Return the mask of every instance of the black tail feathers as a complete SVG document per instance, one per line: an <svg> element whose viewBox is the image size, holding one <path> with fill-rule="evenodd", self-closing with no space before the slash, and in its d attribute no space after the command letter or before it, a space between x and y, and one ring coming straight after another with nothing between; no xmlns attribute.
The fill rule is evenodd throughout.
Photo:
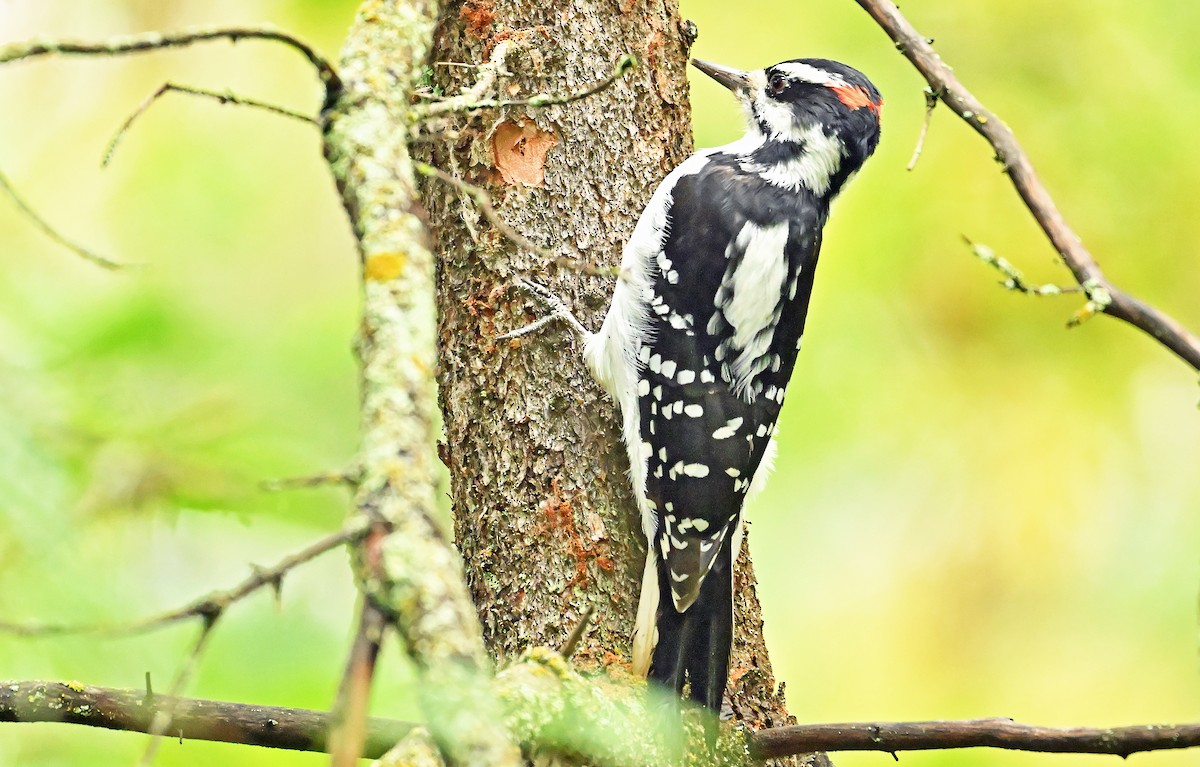
<svg viewBox="0 0 1200 767"><path fill-rule="evenodd" d="M659 600L657 620L657 641L653 650L648 678L682 695L685 683L689 686L689 698L719 715L727 682L733 631L732 576L731 547L726 542L703 583L699 596L683 614L676 611L670 596L671 591L666 568L659 568Z"/></svg>

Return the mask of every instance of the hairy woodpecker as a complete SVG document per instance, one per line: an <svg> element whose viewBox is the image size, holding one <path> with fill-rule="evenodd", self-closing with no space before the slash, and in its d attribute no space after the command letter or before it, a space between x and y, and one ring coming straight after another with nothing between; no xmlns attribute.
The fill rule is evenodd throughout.
<svg viewBox="0 0 1200 767"><path fill-rule="evenodd" d="M624 250L620 276L600 332L591 334L544 287L523 283L556 309L555 313L510 336L527 332L558 316L568 320L586 339L585 356L594 376L620 404L632 482L648 546L633 652L635 670L681 694L687 681L693 700L719 712L726 684L733 632L732 578L742 534L742 508L748 493L761 485L773 459L775 427L801 341L824 226L833 199L876 148L880 133L881 94L858 70L826 59L795 59L749 73L697 60L692 64L733 92L747 114L747 134L735 143L697 152L670 173L655 191Z"/></svg>

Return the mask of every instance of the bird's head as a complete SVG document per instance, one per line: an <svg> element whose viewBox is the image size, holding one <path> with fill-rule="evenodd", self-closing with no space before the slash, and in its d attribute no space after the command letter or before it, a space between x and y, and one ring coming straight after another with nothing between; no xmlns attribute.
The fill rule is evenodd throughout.
<svg viewBox="0 0 1200 767"><path fill-rule="evenodd" d="M827 59L805 58L782 62L760 70L743 71L699 60L693 60L693 65L733 92L746 112L750 137L765 141L784 143L811 143L816 132L841 144L841 170L849 174L857 170L876 148L880 135L880 114L883 102L879 91L861 72L844 64Z"/></svg>

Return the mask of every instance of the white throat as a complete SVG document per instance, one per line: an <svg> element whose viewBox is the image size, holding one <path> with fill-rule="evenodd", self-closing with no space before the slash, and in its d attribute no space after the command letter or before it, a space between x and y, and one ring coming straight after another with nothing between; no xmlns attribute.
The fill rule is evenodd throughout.
<svg viewBox="0 0 1200 767"><path fill-rule="evenodd" d="M797 131L795 139L788 139L802 145L800 150L783 160L769 165L756 159L753 151L740 153L739 165L744 171L755 173L774 186L792 191L799 191L802 187L819 196L823 196L829 191L832 179L838 172L845 154L845 147L837 137L826 135L821 127L815 125ZM765 140L757 129L751 129L751 133L758 135L756 149L762 146ZM750 138L749 132L745 141Z"/></svg>

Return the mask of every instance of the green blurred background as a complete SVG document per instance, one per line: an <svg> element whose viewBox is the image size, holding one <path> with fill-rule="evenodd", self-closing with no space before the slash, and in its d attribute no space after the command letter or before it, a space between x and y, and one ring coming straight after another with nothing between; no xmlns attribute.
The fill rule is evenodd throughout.
<svg viewBox="0 0 1200 767"><path fill-rule="evenodd" d="M905 171L923 117L922 81L853 1L795 3L683 1L683 12L700 26L697 56L748 68L807 54L843 59L868 73L887 97L882 149L835 209L804 347L789 397L776 476L753 513L753 539L774 660L798 717L809 722L1007 716L1051 726L1200 720L1197 632L1200 434L1196 375L1146 338L1104 317L1066 332L1077 298L1035 300L1006 292L962 244L962 234L992 246L1040 282L1067 279L980 139L945 111L937 111L918 167ZM170 95L133 127L108 171L98 161L114 130L147 94L169 79L313 110L317 91L302 59L282 47L244 42L113 61L39 60L0 68L0 168L62 232L101 252L144 265L119 276L99 270L45 239L5 201L0 218L0 620L116 621L177 605L211 588L226 586L341 522L346 499L335 489L264 494L258 480L334 469L348 462L356 443L355 369L350 351L357 302L356 257L312 128L255 112ZM1200 6L1183 0L1125 3L924 0L903 7L964 81L1017 131L1065 213L1117 283L1200 330L1199 216L1200 152L1197 141ZM340 552L289 576L281 609L261 594L228 614L188 691L196 696L321 708L330 704L347 644L354 593ZM335 55L355 2L10 0L0 3L0 38L101 36L150 29L271 22ZM0 677L72 679L100 685L139 686L146 670L164 688L196 632L190 625L128 640L0 638ZM0 765L129 765L145 746L142 736L45 725L0 727ZM324 757L219 745L165 743L158 765L317 765ZM740 134L738 113L719 86L695 83L696 143L720 144ZM1103 759L977 751L903 756L914 765L1079 765ZM392 648L374 712L413 717L405 668ZM1195 752L1135 756L1145 766L1196 764ZM887 754L839 755L841 767L891 764Z"/></svg>

